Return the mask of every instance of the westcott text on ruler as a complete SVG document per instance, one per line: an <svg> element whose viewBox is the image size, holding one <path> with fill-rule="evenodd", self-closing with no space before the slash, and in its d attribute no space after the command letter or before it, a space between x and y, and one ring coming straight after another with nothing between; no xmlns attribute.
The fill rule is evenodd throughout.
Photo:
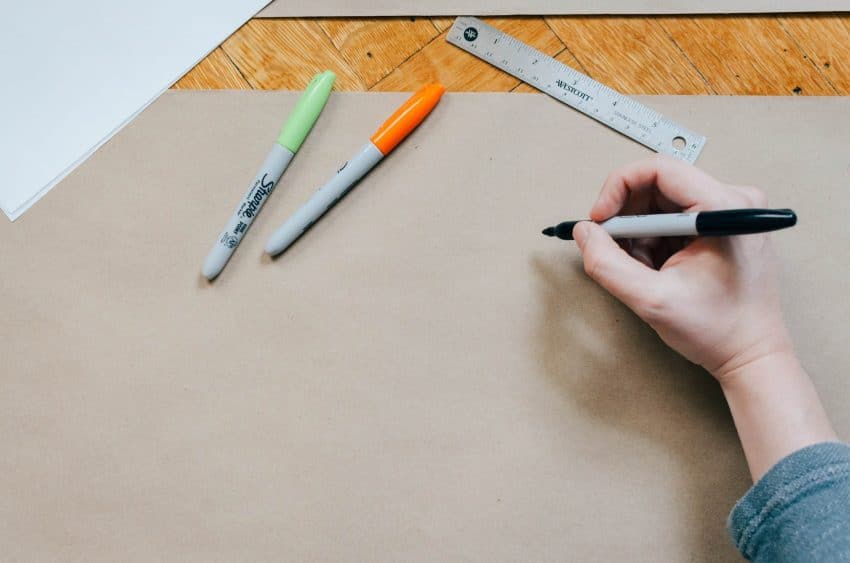
<svg viewBox="0 0 850 563"><path fill-rule="evenodd" d="M706 138L685 128L646 106L596 81L474 17L458 17L447 37L448 42L474 55L645 146L657 152L669 154L691 163L697 160L706 142Z"/></svg>

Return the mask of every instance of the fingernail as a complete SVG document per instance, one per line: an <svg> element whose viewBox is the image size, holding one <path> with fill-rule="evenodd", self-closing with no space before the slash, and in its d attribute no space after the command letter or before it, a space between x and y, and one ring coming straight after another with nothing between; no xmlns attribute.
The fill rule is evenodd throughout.
<svg viewBox="0 0 850 563"><path fill-rule="evenodd" d="M576 224L573 228L573 238L581 249L584 245L588 236L588 228L587 222L583 221Z"/></svg>

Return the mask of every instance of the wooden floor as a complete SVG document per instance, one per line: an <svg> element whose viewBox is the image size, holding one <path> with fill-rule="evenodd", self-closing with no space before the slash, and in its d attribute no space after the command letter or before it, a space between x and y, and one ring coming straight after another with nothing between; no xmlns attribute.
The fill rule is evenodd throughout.
<svg viewBox="0 0 850 563"><path fill-rule="evenodd" d="M629 94L808 95L850 95L850 15L792 15L788 16L658 17L523 17L486 19L492 24L614 88ZM257 19L249 21L174 86L183 89L302 89L314 73L329 68L337 73L337 90L410 91L429 80L438 79L453 91L531 91L520 82L446 43L445 35L454 18L351 18L343 19Z"/></svg>

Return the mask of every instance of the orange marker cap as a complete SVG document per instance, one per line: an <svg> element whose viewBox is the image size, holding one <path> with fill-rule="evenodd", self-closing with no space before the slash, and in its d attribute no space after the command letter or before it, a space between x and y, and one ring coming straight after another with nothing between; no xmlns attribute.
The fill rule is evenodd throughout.
<svg viewBox="0 0 850 563"><path fill-rule="evenodd" d="M432 83L423 87L409 99L386 121L370 139L373 144L386 156L424 120L437 104L445 91L444 86L439 83Z"/></svg>

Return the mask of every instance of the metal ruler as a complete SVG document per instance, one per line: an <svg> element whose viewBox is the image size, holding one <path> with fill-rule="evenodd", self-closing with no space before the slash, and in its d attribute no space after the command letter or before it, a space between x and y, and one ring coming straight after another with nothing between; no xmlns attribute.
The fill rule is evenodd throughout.
<svg viewBox="0 0 850 563"><path fill-rule="evenodd" d="M707 139L668 119L654 110L600 83L513 37L473 17L458 17L447 37L448 42L459 47L592 118L655 151L672 155L692 164L698 159Z"/></svg>

